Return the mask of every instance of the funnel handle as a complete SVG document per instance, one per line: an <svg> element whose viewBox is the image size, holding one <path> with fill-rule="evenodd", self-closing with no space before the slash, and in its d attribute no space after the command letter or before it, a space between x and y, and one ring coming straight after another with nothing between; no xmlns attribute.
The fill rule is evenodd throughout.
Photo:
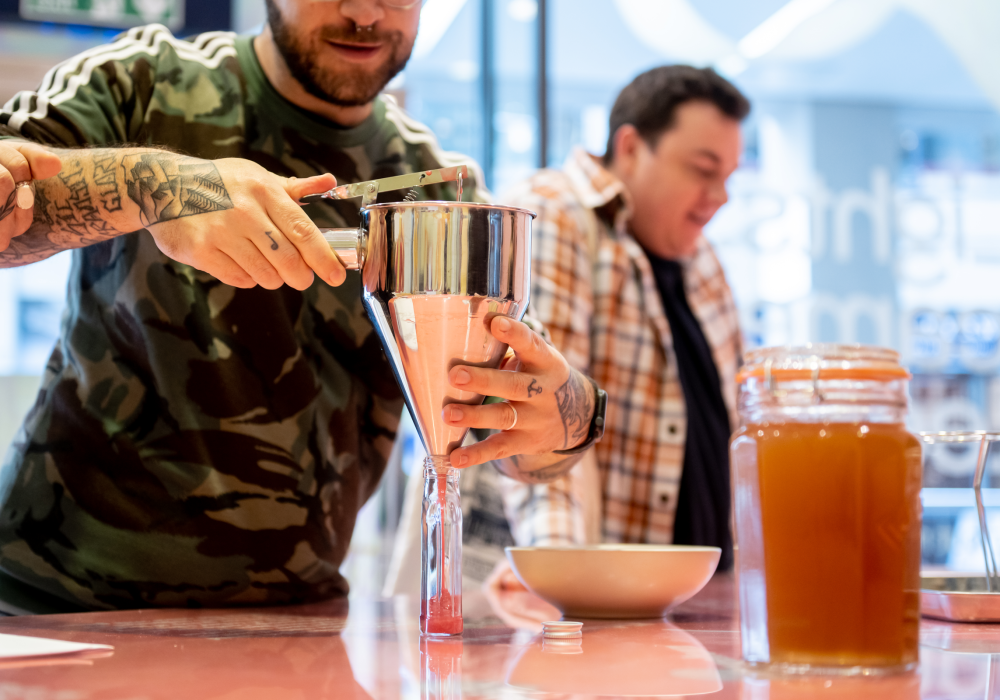
<svg viewBox="0 0 1000 700"><path fill-rule="evenodd" d="M362 237L361 228L321 228L320 231L324 238L347 270L360 270L362 265L361 243Z"/></svg>

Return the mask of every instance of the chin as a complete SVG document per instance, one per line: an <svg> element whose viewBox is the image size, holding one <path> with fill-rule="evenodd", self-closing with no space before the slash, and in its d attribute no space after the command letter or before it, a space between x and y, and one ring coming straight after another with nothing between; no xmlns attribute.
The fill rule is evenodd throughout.
<svg viewBox="0 0 1000 700"><path fill-rule="evenodd" d="M699 240L702 235L703 230L700 226L696 228L685 230L682 234L676 246L676 251L675 255L678 257L686 257L695 253L698 247Z"/></svg>

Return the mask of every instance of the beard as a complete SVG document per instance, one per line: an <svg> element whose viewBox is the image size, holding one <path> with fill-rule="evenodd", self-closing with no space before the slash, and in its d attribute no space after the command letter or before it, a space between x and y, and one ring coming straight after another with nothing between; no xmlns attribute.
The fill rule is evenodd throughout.
<svg viewBox="0 0 1000 700"><path fill-rule="evenodd" d="M292 26L286 23L273 0L266 0L268 21L276 45L292 75L309 94L335 105L345 107L363 106L373 101L389 81L404 68L410 56L412 45L406 46L402 32L382 32L377 29L360 35L351 29L326 24L312 37L297 36ZM343 70L333 72L320 66L319 56L326 42L357 43L360 37L366 43L382 43L390 48L389 57L372 71L348 64Z"/></svg>

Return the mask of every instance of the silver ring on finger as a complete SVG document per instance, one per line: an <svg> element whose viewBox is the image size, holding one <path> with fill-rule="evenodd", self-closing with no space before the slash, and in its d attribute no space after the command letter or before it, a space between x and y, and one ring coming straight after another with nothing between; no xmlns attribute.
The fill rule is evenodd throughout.
<svg viewBox="0 0 1000 700"><path fill-rule="evenodd" d="M514 419L512 423L509 427L504 430L507 431L513 430L517 423L518 419L518 415L516 409L512 404L508 402L508 405L514 414Z"/></svg>
<svg viewBox="0 0 1000 700"><path fill-rule="evenodd" d="M15 183L14 191L14 201L17 207L23 210L32 209L35 199L35 189L34 182L30 180Z"/></svg>

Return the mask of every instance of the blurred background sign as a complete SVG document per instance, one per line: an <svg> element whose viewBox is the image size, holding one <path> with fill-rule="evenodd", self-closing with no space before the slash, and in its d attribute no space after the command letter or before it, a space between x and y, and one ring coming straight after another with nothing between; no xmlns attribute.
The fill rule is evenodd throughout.
<svg viewBox="0 0 1000 700"><path fill-rule="evenodd" d="M184 26L184 0L20 0L20 15L23 19L37 21L47 21L100 26L127 27L159 22L172 29L177 29Z"/></svg>

